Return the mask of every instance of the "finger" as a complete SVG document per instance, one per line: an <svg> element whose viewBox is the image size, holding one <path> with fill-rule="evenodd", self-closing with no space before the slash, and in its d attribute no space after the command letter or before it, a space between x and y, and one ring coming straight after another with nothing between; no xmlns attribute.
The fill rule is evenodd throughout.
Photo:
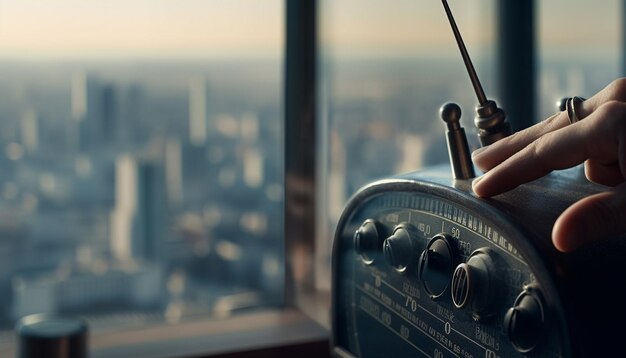
<svg viewBox="0 0 626 358"><path fill-rule="evenodd" d="M473 181L473 190L479 197L489 197L512 189L521 184L541 177L556 169L562 169L577 165L588 158L585 152L570 149L577 148L584 140L584 134L573 125L554 132L550 132L530 144L485 174L479 180Z"/></svg>
<svg viewBox="0 0 626 358"><path fill-rule="evenodd" d="M596 160L590 159L585 162L585 175L589 181L603 185L610 186L615 186L623 183L625 179L620 170L618 162L614 162L607 164L599 162Z"/></svg>
<svg viewBox="0 0 626 358"><path fill-rule="evenodd" d="M526 129L504 138L486 147L480 148L472 153L472 159L475 165L485 173L508 158L518 152L538 138L545 134L566 126L569 122L566 112L559 112L545 120Z"/></svg>
<svg viewBox="0 0 626 358"><path fill-rule="evenodd" d="M525 147L540 137L548 133L564 127L570 124L570 122L566 111L562 111L528 128L503 139L489 146L481 148L472 153L472 159L475 165L484 172L488 171ZM599 92L579 105L577 109L577 115L580 120L588 116L601 106L610 101L626 101L626 78L614 81Z"/></svg>
<svg viewBox="0 0 626 358"><path fill-rule="evenodd" d="M474 181L473 188L477 196L488 197L512 189L521 184L541 177L553 170L568 168L581 163L588 159L597 159L603 162L617 161L619 135L623 129L623 122L622 118L626 112L626 104L618 102L609 102L593 113L585 120L545 134L485 174L480 180Z"/></svg>
<svg viewBox="0 0 626 358"><path fill-rule="evenodd" d="M626 232L626 189L626 184L623 184L613 190L587 197L570 206L556 221L552 233L553 243L558 250L568 252L590 243L608 238Z"/></svg>

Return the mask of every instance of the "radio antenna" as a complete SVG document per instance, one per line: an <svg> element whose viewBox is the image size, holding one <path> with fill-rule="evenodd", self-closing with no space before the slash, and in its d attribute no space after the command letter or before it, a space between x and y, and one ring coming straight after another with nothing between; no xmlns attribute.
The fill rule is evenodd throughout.
<svg viewBox="0 0 626 358"><path fill-rule="evenodd" d="M482 145L485 146L490 144L511 134L510 124L506 120L506 114L502 109L498 108L495 101L487 99L470 57L464 43L451 11L449 6L446 0L442 0L443 5L467 71L478 100L479 104L476 108L475 124L478 129L478 135Z"/></svg>
<svg viewBox="0 0 626 358"><path fill-rule="evenodd" d="M465 45L461 35L459 31L449 6L446 0L442 0L445 11L447 16L462 57L478 99L480 105L486 104L487 100L486 96L483 89Z"/></svg>

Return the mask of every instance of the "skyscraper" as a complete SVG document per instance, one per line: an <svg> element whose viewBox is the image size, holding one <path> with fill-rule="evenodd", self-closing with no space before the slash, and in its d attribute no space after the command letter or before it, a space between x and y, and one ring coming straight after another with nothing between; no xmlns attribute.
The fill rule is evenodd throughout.
<svg viewBox="0 0 626 358"><path fill-rule="evenodd" d="M207 136L208 103L208 87L206 79L203 77L198 77L191 80L189 84L189 140L192 145L199 146L206 144Z"/></svg>
<svg viewBox="0 0 626 358"><path fill-rule="evenodd" d="M31 109L23 112L20 124L21 136L21 141L24 148L30 155L36 152L39 146L39 120L37 110Z"/></svg>
<svg viewBox="0 0 626 358"><path fill-rule="evenodd" d="M71 106L72 120L69 125L69 141L72 146L80 151L92 151L102 149L103 145L111 147L118 144L121 136L119 118L119 112L116 87L111 84L104 83L84 72L78 72L72 77L71 96Z"/></svg>
<svg viewBox="0 0 626 358"><path fill-rule="evenodd" d="M96 144L91 140L95 138L98 133L97 123L94 118L98 112L96 97L97 85L96 81L84 72L78 72L73 75L71 82L71 120L68 124L68 130L69 144L73 150L84 151L89 146Z"/></svg>
<svg viewBox="0 0 626 358"><path fill-rule="evenodd" d="M111 234L110 241L112 256L118 260L140 260L150 261L158 258L165 225L165 198L166 192L163 167L147 161L141 161L129 155L123 155L116 161L115 186L115 204L111 216Z"/></svg>

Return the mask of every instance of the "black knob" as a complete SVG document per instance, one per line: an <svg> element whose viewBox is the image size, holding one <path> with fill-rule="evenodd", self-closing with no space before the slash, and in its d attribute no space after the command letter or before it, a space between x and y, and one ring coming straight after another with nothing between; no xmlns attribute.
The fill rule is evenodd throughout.
<svg viewBox="0 0 626 358"><path fill-rule="evenodd" d="M430 240L426 248L420 257L419 270L418 272L419 278L423 283L425 289L432 299L438 298L446 292L450 284L453 272L458 263L458 255L456 246L453 240L448 236L444 234L438 234Z"/></svg>
<svg viewBox="0 0 626 358"><path fill-rule="evenodd" d="M88 356L87 341L87 325L83 320L76 318L63 317L50 314L34 314L23 318L16 324L16 332L19 340L18 355L19 358L83 358Z"/></svg>
<svg viewBox="0 0 626 358"><path fill-rule="evenodd" d="M493 281L495 273L495 269L490 250L485 248L474 251L469 257L467 261L457 266L453 274L451 285L451 293L453 304L458 308L468 308L473 312L475 318L479 318L483 315L489 313L489 309L493 308L492 304L495 289Z"/></svg>
<svg viewBox="0 0 626 358"><path fill-rule="evenodd" d="M417 231L411 224L401 224L395 227L390 237L384 240L383 247L383 253L386 261L398 271L401 272L405 272L412 267L414 262L417 262L417 255L419 242L417 236Z"/></svg>
<svg viewBox="0 0 626 358"><path fill-rule="evenodd" d="M504 319L504 326L507 332L509 338L514 348L521 353L527 353L533 350L538 344L541 338L544 334L544 329L545 317L541 295L538 290L527 286L522 293L517 297L513 306L507 312Z"/></svg>
<svg viewBox="0 0 626 358"><path fill-rule="evenodd" d="M353 238L354 249L360 256L363 261L367 264L371 264L374 262L377 252L380 252L384 236L382 232L382 225L374 219L367 219L356 231Z"/></svg>

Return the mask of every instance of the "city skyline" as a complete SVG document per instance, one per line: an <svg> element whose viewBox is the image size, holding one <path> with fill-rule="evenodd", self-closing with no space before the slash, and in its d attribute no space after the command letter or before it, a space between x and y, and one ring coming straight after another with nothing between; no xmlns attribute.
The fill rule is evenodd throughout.
<svg viewBox="0 0 626 358"><path fill-rule="evenodd" d="M173 63L138 66L134 63L100 64L97 70L75 62L42 66L30 63L0 63L0 71L11 75L0 79L0 219L0 300L6 304L0 311L0 356L3 351L3 336L17 318L36 312L72 313L101 318L113 314L129 314L126 321L151 319L176 322L191 315L227 315L232 311L279 302L282 288L282 233L280 224L282 192L279 156L280 120L279 64L263 62L238 65Z"/></svg>

